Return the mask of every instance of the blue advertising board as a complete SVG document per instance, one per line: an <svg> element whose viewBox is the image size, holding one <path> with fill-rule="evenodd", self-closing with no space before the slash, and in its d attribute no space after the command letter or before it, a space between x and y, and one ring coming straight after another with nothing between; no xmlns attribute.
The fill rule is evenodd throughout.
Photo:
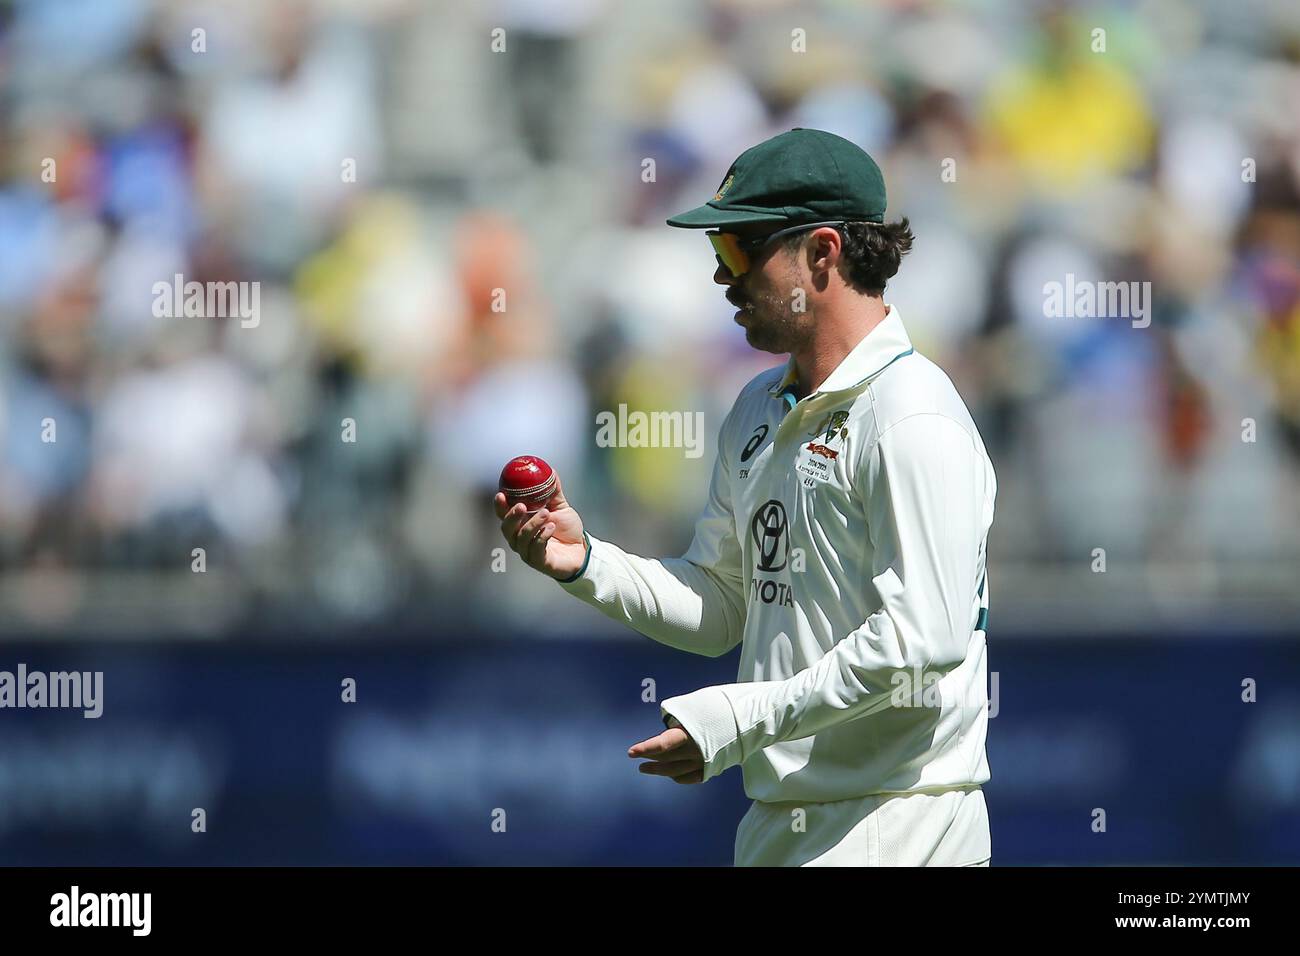
<svg viewBox="0 0 1300 956"><path fill-rule="evenodd" d="M662 729L657 700L734 678L735 657L696 657L614 634L608 640L379 643L362 639L343 644L0 644L0 670L103 672L102 715L88 718L78 709L0 708L0 863L11 865L302 864L613 865L730 864L736 825L748 805L735 770L699 787L639 774L625 749ZM991 647L993 713L988 748L992 780L987 786L995 864L1294 863L1300 855L1300 652L1295 642L1235 641L993 641Z"/></svg>

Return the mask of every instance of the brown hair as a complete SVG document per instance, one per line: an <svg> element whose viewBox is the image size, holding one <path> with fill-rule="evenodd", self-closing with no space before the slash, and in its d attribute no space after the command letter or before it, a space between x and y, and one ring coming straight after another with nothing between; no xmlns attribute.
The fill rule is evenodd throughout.
<svg viewBox="0 0 1300 956"><path fill-rule="evenodd" d="M903 217L899 222L888 224L849 222L835 227L842 240L842 254L839 265L840 273L850 287L863 295L882 296L888 280L896 274L900 266L902 257L910 251L914 238L907 218ZM793 249L805 239L806 235L795 234L789 237L786 243L787 249Z"/></svg>

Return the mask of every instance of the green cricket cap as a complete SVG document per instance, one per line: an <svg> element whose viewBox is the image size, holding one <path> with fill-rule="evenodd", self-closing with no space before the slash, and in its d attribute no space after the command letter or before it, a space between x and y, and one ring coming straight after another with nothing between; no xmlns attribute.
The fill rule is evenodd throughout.
<svg viewBox="0 0 1300 956"><path fill-rule="evenodd" d="M864 150L846 139L822 130L794 128L749 148L732 163L713 198L704 204L668 219L667 225L684 228L718 228L752 226L780 228L805 223L842 220L883 223L886 206L886 190L879 166Z"/></svg>

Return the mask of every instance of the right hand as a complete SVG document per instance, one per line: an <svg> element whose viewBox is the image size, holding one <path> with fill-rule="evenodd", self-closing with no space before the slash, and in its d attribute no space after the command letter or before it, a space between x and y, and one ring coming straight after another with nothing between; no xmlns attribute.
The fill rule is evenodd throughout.
<svg viewBox="0 0 1300 956"><path fill-rule="evenodd" d="M557 579L569 578L581 568L586 557L586 546L581 518L566 500L557 474L556 491L544 508L529 516L523 503L509 506L505 495L498 491L494 500L497 517L501 520L501 531L509 546L531 567Z"/></svg>

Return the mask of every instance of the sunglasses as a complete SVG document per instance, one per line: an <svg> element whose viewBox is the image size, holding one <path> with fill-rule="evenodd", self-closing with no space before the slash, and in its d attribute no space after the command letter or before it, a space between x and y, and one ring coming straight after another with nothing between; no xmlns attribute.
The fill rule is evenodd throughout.
<svg viewBox="0 0 1300 956"><path fill-rule="evenodd" d="M779 237L826 226L844 226L844 221L826 221L799 225L782 229L766 235L748 239L743 239L738 235L717 230L711 230L706 233L719 261L734 277L738 278L748 272L754 259L763 248Z"/></svg>

